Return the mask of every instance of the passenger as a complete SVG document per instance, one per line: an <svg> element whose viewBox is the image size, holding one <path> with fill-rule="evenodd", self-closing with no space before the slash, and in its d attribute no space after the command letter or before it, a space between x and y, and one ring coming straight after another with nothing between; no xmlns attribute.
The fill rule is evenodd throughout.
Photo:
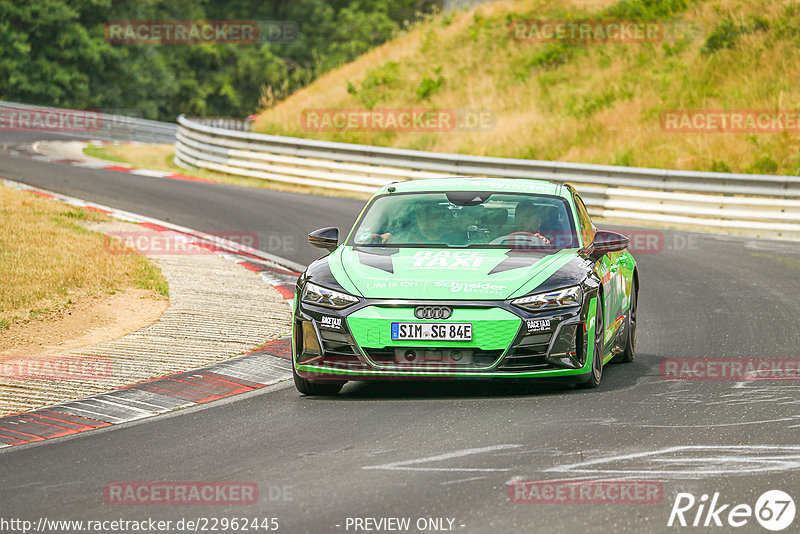
<svg viewBox="0 0 800 534"><path fill-rule="evenodd" d="M429 244L460 245L465 244L465 234L459 232L453 228L453 220L447 208L437 203L432 202L415 206L413 219L394 231L374 235L374 242L389 244Z"/></svg>

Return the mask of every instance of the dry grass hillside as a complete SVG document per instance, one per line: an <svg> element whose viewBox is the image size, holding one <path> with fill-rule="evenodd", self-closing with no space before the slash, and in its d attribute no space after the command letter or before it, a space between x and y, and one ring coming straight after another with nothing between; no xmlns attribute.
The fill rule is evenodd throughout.
<svg viewBox="0 0 800 534"><path fill-rule="evenodd" d="M434 151L549 160L668 168L800 175L800 133L670 133L661 128L661 113L666 110L798 110L800 101L800 3L787 0L522 0L490 3L465 11L439 14L383 46L330 73L259 115L255 129L267 133ZM466 109L490 111L495 126L487 131L434 132L368 131L311 132L302 128L302 110L320 108L377 109L385 108ZM522 42L512 39L510 24L517 19L653 19L664 23L664 39L654 43L606 43Z"/></svg>

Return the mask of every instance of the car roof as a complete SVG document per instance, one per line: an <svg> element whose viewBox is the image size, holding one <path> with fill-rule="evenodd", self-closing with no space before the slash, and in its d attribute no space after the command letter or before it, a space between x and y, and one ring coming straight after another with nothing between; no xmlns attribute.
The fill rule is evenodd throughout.
<svg viewBox="0 0 800 534"><path fill-rule="evenodd" d="M545 180L538 180L522 178L502 178L454 176L440 178L413 180L402 182L397 182L383 186L376 194L384 194L392 192L403 193L429 192L440 191L484 191L537 194L560 196L568 196L570 190L562 184Z"/></svg>

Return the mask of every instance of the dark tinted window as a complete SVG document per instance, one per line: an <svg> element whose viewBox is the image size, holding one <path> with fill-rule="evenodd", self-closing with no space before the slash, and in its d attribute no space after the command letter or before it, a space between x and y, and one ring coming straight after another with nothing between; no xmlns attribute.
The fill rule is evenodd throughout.
<svg viewBox="0 0 800 534"><path fill-rule="evenodd" d="M491 193L475 192L463 197L447 192L427 192L387 195L376 198L357 223L349 244L357 246L439 246L497 248L578 248L577 235L571 213L565 199L555 196L509 193Z"/></svg>
<svg viewBox="0 0 800 534"><path fill-rule="evenodd" d="M594 228L592 224L587 210L581 198L575 193L574 198L577 210L580 229L584 246L586 246L592 242L594 237Z"/></svg>

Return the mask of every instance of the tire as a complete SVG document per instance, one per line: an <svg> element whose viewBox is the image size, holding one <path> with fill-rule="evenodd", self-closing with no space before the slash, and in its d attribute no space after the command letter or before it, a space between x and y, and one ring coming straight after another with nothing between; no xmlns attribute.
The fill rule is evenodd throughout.
<svg viewBox="0 0 800 534"><path fill-rule="evenodd" d="M297 390L304 395L313 396L330 396L338 394L346 382L332 382L324 381L315 382L301 377L297 374L293 363L292 367L294 383Z"/></svg>
<svg viewBox="0 0 800 534"><path fill-rule="evenodd" d="M596 309L594 336L594 347L592 359L592 367L588 380L580 385L584 388L591 389L597 388L600 384L602 378L603 370L604 327L602 298L598 293L598 303Z"/></svg>
<svg viewBox="0 0 800 534"><path fill-rule="evenodd" d="M630 307L627 319L627 340L624 352L619 357L619 362L626 363L634 362L635 356L636 332L636 316L638 300L637 290L637 286L634 284L631 290L631 300Z"/></svg>

